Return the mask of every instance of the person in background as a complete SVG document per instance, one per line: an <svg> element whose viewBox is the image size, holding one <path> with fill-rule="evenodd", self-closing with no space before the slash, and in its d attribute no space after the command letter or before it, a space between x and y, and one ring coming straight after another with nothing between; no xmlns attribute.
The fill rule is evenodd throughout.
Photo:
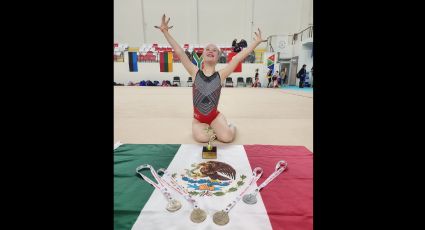
<svg viewBox="0 0 425 230"><path fill-rule="evenodd" d="M311 80L310 78L311 83L311 87L313 87L313 66L311 69Z"/></svg>
<svg viewBox="0 0 425 230"><path fill-rule="evenodd" d="M253 82L252 87L261 87L261 83L259 81L259 72L258 74L259 69L257 68L255 71L254 84Z"/></svg>
<svg viewBox="0 0 425 230"><path fill-rule="evenodd" d="M279 71L275 71L275 72L272 78L273 82L273 88L278 88L278 83Z"/></svg>
<svg viewBox="0 0 425 230"><path fill-rule="evenodd" d="M272 71L270 68L269 71L267 73L266 77L268 81L267 87L268 89L271 85Z"/></svg>
<svg viewBox="0 0 425 230"><path fill-rule="evenodd" d="M280 87L281 87L281 80L282 82L281 72L280 72L277 77L277 88Z"/></svg>
<svg viewBox="0 0 425 230"><path fill-rule="evenodd" d="M171 85L170 81L166 80L163 80L161 86L166 87L172 86Z"/></svg>
<svg viewBox="0 0 425 230"><path fill-rule="evenodd" d="M226 52L222 51L221 52L219 60L219 63L226 63L227 59L226 54Z"/></svg>
<svg viewBox="0 0 425 230"><path fill-rule="evenodd" d="M306 76L306 65L304 64L300 70L297 75L297 78L299 78L299 88L304 88L304 84Z"/></svg>
<svg viewBox="0 0 425 230"><path fill-rule="evenodd" d="M247 59L249 63L254 63L255 61L255 53L253 50L250 55L249 55Z"/></svg>
<svg viewBox="0 0 425 230"><path fill-rule="evenodd" d="M286 67L283 67L283 68L280 75L281 79L280 85L283 86L285 85L285 82L287 77L286 72L287 72Z"/></svg>

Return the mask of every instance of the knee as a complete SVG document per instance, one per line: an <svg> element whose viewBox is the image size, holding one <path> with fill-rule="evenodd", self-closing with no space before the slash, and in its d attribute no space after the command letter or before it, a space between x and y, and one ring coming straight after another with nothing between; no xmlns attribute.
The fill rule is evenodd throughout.
<svg viewBox="0 0 425 230"><path fill-rule="evenodd" d="M209 141L209 139L206 135L200 134L202 133L193 132L193 136L195 140L195 141L199 142L204 143Z"/></svg>
<svg viewBox="0 0 425 230"><path fill-rule="evenodd" d="M225 143L229 143L233 141L235 136L234 133L230 132L227 132L223 134L219 139L221 141Z"/></svg>

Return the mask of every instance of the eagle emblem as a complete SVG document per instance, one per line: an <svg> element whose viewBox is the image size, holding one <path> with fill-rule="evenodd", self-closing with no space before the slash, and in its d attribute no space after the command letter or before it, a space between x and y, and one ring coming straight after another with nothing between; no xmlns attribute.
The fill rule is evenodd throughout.
<svg viewBox="0 0 425 230"><path fill-rule="evenodd" d="M199 170L203 176L206 176L214 180L218 180L227 181L232 179L234 180L236 175L236 171L229 165L225 163L217 161L207 161L209 162L205 162L198 164L200 168Z"/></svg>
<svg viewBox="0 0 425 230"><path fill-rule="evenodd" d="M236 191L239 187L243 185L246 177L245 175L240 175L238 182L236 176L237 174L235 169L230 165L226 163L218 161L208 161L204 162L191 164L192 169L185 169L185 173L180 174L180 177L177 177L177 173L173 174L174 178L178 179L178 183L185 187L188 192L192 195L209 196L215 195L216 196L221 196L227 193Z"/></svg>

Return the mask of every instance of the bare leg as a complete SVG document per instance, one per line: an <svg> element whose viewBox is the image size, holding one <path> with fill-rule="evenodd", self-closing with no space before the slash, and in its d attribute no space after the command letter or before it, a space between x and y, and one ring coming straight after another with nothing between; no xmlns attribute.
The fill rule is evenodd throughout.
<svg viewBox="0 0 425 230"><path fill-rule="evenodd" d="M204 143L208 142L210 138L209 135L206 130L209 126L208 124L199 122L198 120L194 119L193 118L192 127L192 132L194 139L198 142Z"/></svg>
<svg viewBox="0 0 425 230"><path fill-rule="evenodd" d="M211 126L213 129L215 133L218 140L226 143L231 142L234 140L236 132L236 128L233 126L229 127L229 126L226 119L222 113L221 113L212 121Z"/></svg>

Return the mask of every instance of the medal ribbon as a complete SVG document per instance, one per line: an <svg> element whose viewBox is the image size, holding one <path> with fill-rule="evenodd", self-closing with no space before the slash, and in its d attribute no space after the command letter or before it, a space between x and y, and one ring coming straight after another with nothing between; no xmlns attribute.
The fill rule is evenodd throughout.
<svg viewBox="0 0 425 230"><path fill-rule="evenodd" d="M145 164L138 167L137 166L136 172L141 175L143 179L150 184L155 188L162 192L162 193L168 200L172 200L173 199L171 195L171 193L169 193L167 189L164 185L164 181L160 178L152 166L147 164ZM145 168L149 168L152 174L158 183L158 184L154 182L150 179L141 173L140 170L147 169Z"/></svg>
<svg viewBox="0 0 425 230"><path fill-rule="evenodd" d="M226 206L225 212L229 212L242 198L242 197L245 193L251 186L253 184L262 176L263 172L262 168L258 167L257 167L253 170L252 175L250 182L246 188L230 203Z"/></svg>
<svg viewBox="0 0 425 230"><path fill-rule="evenodd" d="M186 191L184 189L172 176L166 169L165 169L162 168L157 170L158 174L161 173L163 173L166 177L170 178L171 182L172 182L171 184L169 183L165 180L163 180L168 186L172 188L184 197L188 202L192 204L193 208L199 208L197 201Z"/></svg>
<svg viewBox="0 0 425 230"><path fill-rule="evenodd" d="M287 167L287 162L285 160L281 160L276 164L275 171L259 186L256 190L256 192L260 191L274 179L282 173Z"/></svg>

